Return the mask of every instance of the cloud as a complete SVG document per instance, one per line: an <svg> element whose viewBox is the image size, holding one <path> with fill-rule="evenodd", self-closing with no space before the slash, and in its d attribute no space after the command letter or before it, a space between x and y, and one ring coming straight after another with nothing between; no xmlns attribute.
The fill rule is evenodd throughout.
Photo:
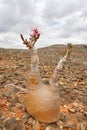
<svg viewBox="0 0 87 130"><path fill-rule="evenodd" d="M11 30L11 28L19 24L25 25L23 24L28 24L29 21L29 24L32 18L33 17L35 16L35 12L34 7L32 1L25 0L21 0L21 3L20 0L14 0L9 2L9 0L3 0L1 4L0 5L1 6L0 9L0 19L1 17L0 24L0 31L2 32L6 32Z"/></svg>
<svg viewBox="0 0 87 130"><path fill-rule="evenodd" d="M76 42L79 41L77 42L83 41L83 42L87 40L87 37L85 40L83 37L84 34L84 38L87 32L87 19L85 15L82 14L85 14L87 11L86 12L87 8L87 2L86 0L82 1L84 0L76 0L78 1L73 0L69 0L63 1L65 0L58 1L60 0L55 0L51 2L49 1L51 0L48 0L44 9L44 13L43 14L45 21L45 22L49 24L50 22L50 26L51 26L56 38L57 38L57 42L60 39L62 39L62 41L67 40L68 42L68 40L72 42L76 40ZM55 23L56 21L56 26L52 26L51 22L52 23ZM55 33L56 31L56 35Z"/></svg>
<svg viewBox="0 0 87 130"><path fill-rule="evenodd" d="M78 1L73 0L69 0L63 1L65 0L58 1L60 0L55 0L51 2L49 1L51 0L48 0L44 9L44 15L45 17L48 21L54 19L60 19L60 18L68 16L73 14L77 12L83 12L84 9L83 8L84 6L86 10L87 1L86 3L86 0L82 1L84 0L76 0Z"/></svg>
<svg viewBox="0 0 87 130"><path fill-rule="evenodd" d="M22 44L22 42L19 35L21 33L23 33L26 38L28 38L32 27L34 26L38 26L40 29L42 33L41 37L38 41L36 45L36 47L42 47L57 43L65 43L69 41L78 43L83 42L83 43L87 41L87 36L86 38L87 30L87 0L60 0L52 0L54 1L47 0L41 1L43 0L10 0L12 1L6 0L0 0L0 47L11 48L25 48Z"/></svg>

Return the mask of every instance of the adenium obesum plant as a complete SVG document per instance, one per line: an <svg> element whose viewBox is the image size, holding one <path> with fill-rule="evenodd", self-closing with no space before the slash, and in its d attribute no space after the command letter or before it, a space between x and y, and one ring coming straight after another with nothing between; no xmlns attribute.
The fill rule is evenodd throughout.
<svg viewBox="0 0 87 130"><path fill-rule="evenodd" d="M27 80L27 90L28 90L26 94L25 103L26 107L28 111L36 120L44 123L48 123L57 122L59 118L60 102L58 87L57 81L58 73L63 67L62 68L64 61L65 63L72 50L71 44L68 45L66 53L63 58L59 61L49 81L49 84L44 84L41 79L39 68L39 58L36 49L35 50L34 46L36 42L39 38L40 37L40 33L38 29L37 28L33 28L32 30L32 34L30 34L29 42L26 38L25 40L22 34L20 34L20 35L24 45L25 44L28 47L31 52L31 62L30 69ZM37 128L34 130L38 130L38 126L34 127ZM39 123L36 123L36 125L39 125Z"/></svg>

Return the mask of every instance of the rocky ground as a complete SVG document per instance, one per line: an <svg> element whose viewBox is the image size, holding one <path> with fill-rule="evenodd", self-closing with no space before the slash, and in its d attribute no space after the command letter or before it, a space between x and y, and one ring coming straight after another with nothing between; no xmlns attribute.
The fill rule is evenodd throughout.
<svg viewBox="0 0 87 130"><path fill-rule="evenodd" d="M24 103L25 92L24 94L23 91L26 87L26 78L30 69L30 57L29 50L20 50L4 49L0 49L0 130L30 130L32 129L35 122L35 121L26 110ZM87 47L85 46L79 45L77 46L73 46L73 50L71 55L68 60L65 64L62 71L58 74L58 77L59 91L61 103L60 110L60 117L58 122L57 123L57 128L54 124L50 124L51 130L87 130ZM39 49L38 54L40 58L40 71L43 82L47 84L52 73L60 58L65 54L66 46L60 45L56 45L48 47ZM49 126L48 125L47 130L48 130Z"/></svg>

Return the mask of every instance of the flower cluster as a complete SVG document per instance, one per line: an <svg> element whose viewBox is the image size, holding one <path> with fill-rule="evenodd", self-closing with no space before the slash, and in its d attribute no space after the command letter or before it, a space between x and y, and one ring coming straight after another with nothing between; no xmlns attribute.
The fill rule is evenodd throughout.
<svg viewBox="0 0 87 130"><path fill-rule="evenodd" d="M41 33L40 32L37 27L36 27L32 29L32 36L36 39L38 39L39 38Z"/></svg>

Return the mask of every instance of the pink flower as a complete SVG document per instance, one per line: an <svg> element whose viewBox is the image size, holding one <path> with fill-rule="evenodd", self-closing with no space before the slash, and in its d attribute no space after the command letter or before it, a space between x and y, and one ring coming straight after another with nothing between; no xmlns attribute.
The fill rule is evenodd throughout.
<svg viewBox="0 0 87 130"><path fill-rule="evenodd" d="M33 36L40 35L42 33L37 29L39 28L35 27L32 29Z"/></svg>

